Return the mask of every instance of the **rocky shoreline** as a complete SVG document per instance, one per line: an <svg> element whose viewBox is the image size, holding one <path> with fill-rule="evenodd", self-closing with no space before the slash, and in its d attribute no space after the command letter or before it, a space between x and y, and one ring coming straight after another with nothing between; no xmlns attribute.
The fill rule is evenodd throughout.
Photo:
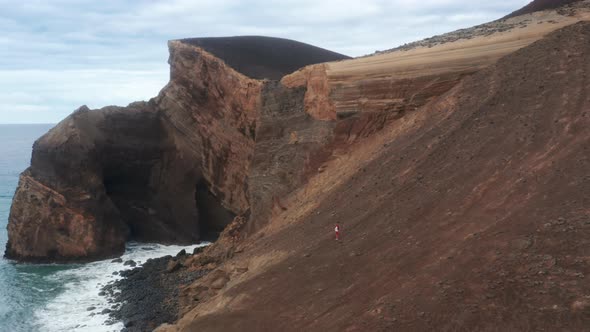
<svg viewBox="0 0 590 332"><path fill-rule="evenodd" d="M209 270L191 270L183 268L183 264L187 258L192 257L183 250L175 256L166 256L148 260L141 266L128 270L117 272L123 278L108 284L102 288L103 295L107 297L112 305L110 309L106 309L102 312L110 316L109 324L114 324L122 321L125 327L122 331L129 332L150 331L165 323L173 323L178 319L179 307L178 301L179 289L184 285L188 285L207 274ZM204 248L196 248L194 254L199 252ZM132 264L135 262L125 262L125 264Z"/></svg>

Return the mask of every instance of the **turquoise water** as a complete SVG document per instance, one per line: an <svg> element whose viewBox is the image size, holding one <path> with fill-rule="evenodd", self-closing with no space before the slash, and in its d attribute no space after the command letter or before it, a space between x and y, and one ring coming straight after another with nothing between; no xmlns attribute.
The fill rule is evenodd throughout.
<svg viewBox="0 0 590 332"><path fill-rule="evenodd" d="M52 266L37 267L25 265L14 265L1 258L0 263L0 331L32 331L36 330L31 321L34 311L55 294L61 291L62 286L58 283L49 284L43 282L44 276L54 273L64 267ZM3 254L7 239L6 227L11 202L18 180L19 175L29 164L33 141L50 129L52 125L0 125L0 248Z"/></svg>
<svg viewBox="0 0 590 332"><path fill-rule="evenodd" d="M128 268L119 263L112 263L108 260L85 264L57 265L41 265L19 264L0 258L0 332L29 332L78 331L93 332L120 331L123 325L119 323L107 325L107 316L99 313L110 306L107 299L99 295L101 286L119 278L111 273ZM0 125L0 250L3 255L7 237L6 226L12 197L16 188L19 174L28 167L33 143L39 137L50 129L52 125ZM165 246L154 244L146 244L130 243L122 259L132 259L140 264L150 258L173 255L185 248L189 253L195 247ZM94 306L95 310L86 310Z"/></svg>

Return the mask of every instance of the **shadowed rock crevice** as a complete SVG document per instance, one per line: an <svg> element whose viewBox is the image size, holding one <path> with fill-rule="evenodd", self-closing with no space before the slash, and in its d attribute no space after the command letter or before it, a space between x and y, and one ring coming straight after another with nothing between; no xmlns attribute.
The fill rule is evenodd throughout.
<svg viewBox="0 0 590 332"><path fill-rule="evenodd" d="M129 229L128 239L132 240L145 241L152 241L164 236L169 240L174 240L174 236L165 228L156 226L162 212L152 208L153 203L157 198L155 191L159 184L156 174L159 170L161 161L166 149L166 135L157 117L153 118L147 126L141 126L137 124L123 112L107 119L103 127L105 131L125 132L127 136L123 143L112 140L107 140L101 150L99 160L102 165L101 175L106 196L112 201L120 213L122 221L126 224Z"/></svg>
<svg viewBox="0 0 590 332"><path fill-rule="evenodd" d="M226 226L230 224L236 216L233 212L223 207L221 203L211 192L206 182L202 179L196 184L195 195L195 199L197 208L199 215L199 231L201 239L210 241L216 239Z"/></svg>

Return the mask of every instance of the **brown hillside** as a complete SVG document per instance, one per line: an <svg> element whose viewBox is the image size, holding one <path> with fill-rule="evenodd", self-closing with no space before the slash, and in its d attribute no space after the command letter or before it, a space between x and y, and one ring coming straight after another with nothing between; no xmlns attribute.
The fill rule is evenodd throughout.
<svg viewBox="0 0 590 332"><path fill-rule="evenodd" d="M286 203L287 210L275 215L269 226L261 230L256 241L237 251L237 255L203 280L183 290L182 304L223 278L227 286L207 301L206 297L175 326L161 328L165 331L533 331L585 331L590 325L590 251L590 132L590 23L579 23L556 32L506 57L463 81L453 89L390 125L380 134L364 141L351 154L334 159L298 194ZM337 222L343 226L343 242L332 240L332 227Z"/></svg>
<svg viewBox="0 0 590 332"><path fill-rule="evenodd" d="M583 1L581 0L535 0L530 3L524 7L512 13L504 18L509 18L523 15L545 10L553 9L557 8L576 2Z"/></svg>

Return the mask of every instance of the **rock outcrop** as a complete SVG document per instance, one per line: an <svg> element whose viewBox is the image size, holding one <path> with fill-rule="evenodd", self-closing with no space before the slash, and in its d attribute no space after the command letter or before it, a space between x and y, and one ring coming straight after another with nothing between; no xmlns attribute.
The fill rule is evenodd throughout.
<svg viewBox="0 0 590 332"><path fill-rule="evenodd" d="M146 103L135 103L125 107L110 107L92 111L85 107L80 108L35 143L30 168L23 173L12 205L6 257L29 261L61 261L97 259L122 253L126 240L152 241L166 243L194 243L206 232L219 232L238 215L265 215L262 211L276 198L303 181L301 169L308 153L316 148L305 142L317 145L325 144L330 135L329 126L306 115L303 106L305 88L289 89L276 82L248 77L243 72L257 78L276 78L295 68L313 63L347 58L341 55L304 44L273 38L249 37L242 38L171 41L169 45L171 70L170 81L157 97ZM269 52L248 45L274 43L275 47ZM251 207L249 195L262 196L260 206ZM287 183L276 190L274 183L278 178ZM237 49L243 57L243 64L233 54ZM293 164L288 158L292 153L299 156ZM292 140L291 134L300 135L297 141ZM286 53L297 56L284 60Z"/></svg>
<svg viewBox="0 0 590 332"><path fill-rule="evenodd" d="M199 239L198 215L195 203L195 186L202 176L196 166L196 156L180 150L157 111L154 102L132 104L125 108L109 107L95 112L83 106L35 143L30 168L22 174L12 207L8 229L10 239L6 253L7 257L29 260L45 260L58 261L76 259L94 259L113 255L122 251L126 240L130 238L143 241L158 241L168 243L188 243Z"/></svg>

